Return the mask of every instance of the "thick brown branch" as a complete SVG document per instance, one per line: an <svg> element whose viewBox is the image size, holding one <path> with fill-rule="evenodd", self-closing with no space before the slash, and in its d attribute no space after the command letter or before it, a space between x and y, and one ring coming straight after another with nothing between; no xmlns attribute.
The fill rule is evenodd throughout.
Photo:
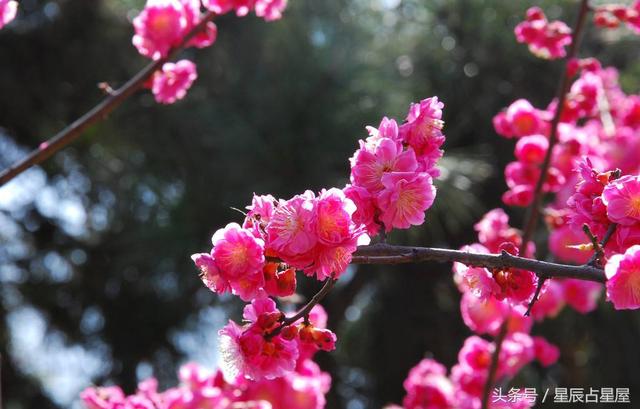
<svg viewBox="0 0 640 409"><path fill-rule="evenodd" d="M543 186L547 179L549 167L550 168L553 149L558 140L558 127L565 103L567 94L569 90L571 77L570 79L567 72L568 62L576 57L589 9L588 0L582 0L578 16L573 30L572 41L565 62L556 98L557 102L554 115L552 119L549 138L549 145L541 169L541 173L534 190L533 200L527 211L523 232L520 253L525 255L525 250L534 233L538 220L543 197Z"/></svg>
<svg viewBox="0 0 640 409"><path fill-rule="evenodd" d="M542 261L515 256L505 252L501 254L480 254L457 250L421 247L401 246L380 243L372 245L359 247L352 257L352 264L397 264L414 263L427 261L448 262L460 262L467 265L490 268L503 268L512 267L532 271L542 278L573 278L604 283L606 279L602 269L586 265L568 265Z"/></svg>
<svg viewBox="0 0 640 409"><path fill-rule="evenodd" d="M169 61L179 53L193 37L205 28L208 22L212 21L216 14L212 12L208 12L197 25L192 28L185 36L180 44L172 49L167 56L157 60L147 65L121 87L111 92L109 96L85 114L47 141L40 144L40 146L25 157L3 170L0 174L0 186L1 186L31 167L44 161L58 151L79 138L88 127L104 119L116 108L143 86L146 81L165 63Z"/></svg>

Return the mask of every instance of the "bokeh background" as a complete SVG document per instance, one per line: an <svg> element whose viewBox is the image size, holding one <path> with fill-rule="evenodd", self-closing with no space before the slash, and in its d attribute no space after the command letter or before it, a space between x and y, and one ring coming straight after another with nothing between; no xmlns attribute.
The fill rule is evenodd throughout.
<svg viewBox="0 0 640 409"><path fill-rule="evenodd" d="M217 358L216 333L229 317L239 319L242 304L235 298L215 296L203 287L188 255L207 249L214 230L243 216L231 209L247 206L253 192L288 197L303 190L345 185L349 175L348 159L366 134L364 125L377 125L383 114L403 119L409 103L436 94L444 101L447 138L437 201L423 226L391 235L392 243L455 247L475 240L472 224L486 211L497 206L505 187L501 171L512 156L513 142L497 137L490 120L499 109L523 96L542 108L555 93L560 64L536 59L514 40L513 29L531 4L543 5L549 17L573 21L575 1L447 0L292 0L284 20L269 24L254 17L224 16L218 20L220 37L213 48L182 53L198 63L199 78L185 100L171 106L158 106L148 92L139 93L70 147L0 189L0 346L5 409L79 407L77 392L90 384L119 383L132 393L138 380L155 374L163 387L174 386L177 366L192 359L213 368ZM102 97L96 83L121 84L146 63L131 44L131 19L143 4L142 0L21 0L19 19L0 32L0 168L8 165L93 106ZM402 400L405 373L426 354L450 366L457 360L457 352L470 332L459 317L459 299L448 265L423 264L412 266L364 266L351 269L324 303L330 314L330 325L340 337L337 352L318 356L320 365L334 377L327 408L364 409ZM530 365L512 385L532 387L630 387L632 401L640 399L640 314L615 311L603 302L598 310L584 317L567 308L558 318L533 328L561 347L561 362L548 369ZM597 33L589 32L583 50L621 68L624 90L637 93L640 75L639 41L625 32ZM308 296L318 289L317 281L301 279L301 295ZM514 226L521 225L522 211L508 208ZM539 235L539 256L547 257L544 235Z"/></svg>

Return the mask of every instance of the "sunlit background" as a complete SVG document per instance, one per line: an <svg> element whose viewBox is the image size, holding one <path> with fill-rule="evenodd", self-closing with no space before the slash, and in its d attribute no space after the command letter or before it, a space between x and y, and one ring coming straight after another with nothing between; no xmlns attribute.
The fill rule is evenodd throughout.
<svg viewBox="0 0 640 409"><path fill-rule="evenodd" d="M210 49L182 53L198 63L199 78L185 100L172 106L157 106L150 93L141 92L66 150L0 188L0 344L3 396L6 409L80 408L76 395L88 385L118 383L132 393L137 381L155 374L163 387L174 386L177 366L192 359L213 369L217 359L216 333L230 317L239 320L241 304L236 298L216 296L203 287L188 255L207 249L212 231L243 217L232 209L247 206L253 192L288 197L309 188L341 187L348 181L348 160L368 125L376 125L384 114L402 120L410 102L436 94L444 101L447 139L436 205L428 214L426 225L390 236L393 243L456 247L474 240L473 223L486 211L497 206L505 187L501 171L512 156L513 142L498 138L490 125L493 114L521 96L543 108L554 94L560 65L536 59L514 40L513 29L531 4L542 4L550 17L573 21L575 1L448 0L293 0L283 20L270 24L253 17L224 16L218 20L219 41ZM106 81L117 87L146 63L131 44L131 20L143 4L141 0L22 0L17 20L0 32L0 167L4 168L89 109L103 96L96 84ZM412 266L364 266L351 269L324 303L339 339L337 352L319 355L320 365L334 376L328 407L352 409L377 408L402 399L405 374L422 356L429 355L450 366L469 331L459 316L459 297L447 265L425 264ZM561 362L548 369L529 366L512 384L530 387L630 387L632 403L640 389L640 315L614 312L605 303L586 317L566 309L558 318L533 329L561 347ZM625 91L638 93L640 42L623 31L594 34L587 35L585 51L621 68ZM301 293L307 297L319 288L317 281L301 279ZM514 226L521 223L522 211L508 208ZM543 236L539 236L539 257L547 254Z"/></svg>

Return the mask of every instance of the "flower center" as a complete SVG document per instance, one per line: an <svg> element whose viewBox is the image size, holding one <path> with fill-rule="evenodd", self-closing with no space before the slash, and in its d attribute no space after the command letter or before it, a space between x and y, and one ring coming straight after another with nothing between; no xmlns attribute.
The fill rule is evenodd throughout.
<svg viewBox="0 0 640 409"><path fill-rule="evenodd" d="M636 217L640 217L640 195L636 195L631 198L629 206L629 216Z"/></svg>

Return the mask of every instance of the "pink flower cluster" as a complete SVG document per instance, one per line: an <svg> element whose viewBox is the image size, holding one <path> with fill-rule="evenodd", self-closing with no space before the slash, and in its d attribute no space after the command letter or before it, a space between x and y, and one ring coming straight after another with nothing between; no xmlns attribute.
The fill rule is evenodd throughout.
<svg viewBox="0 0 640 409"><path fill-rule="evenodd" d="M531 7L526 14L526 20L518 24L515 28L515 34L518 42L528 44L530 51L535 55L541 58L550 59L555 59L563 57L566 55L565 47L571 44L571 30L563 21L555 21L549 22L544 13L539 7Z"/></svg>
<svg viewBox="0 0 640 409"><path fill-rule="evenodd" d="M220 351L222 359L222 370L227 380L242 377L253 380L273 379L285 376L310 359L319 350L330 351L335 349L336 335L324 328L326 324L326 314L320 306L315 306L307 322L300 320L290 324L285 323L285 317L276 307L275 302L269 298L254 299L251 304L245 307L243 317L247 323L242 327L232 321L220 331Z"/></svg>
<svg viewBox="0 0 640 409"><path fill-rule="evenodd" d="M606 257L624 253L629 247L640 243L640 226L637 217L640 208L639 187L640 159L636 152L640 151L640 96L626 94L619 85L617 71L612 68L603 68L597 60L590 58L569 61L567 75L574 79L562 110L558 132L558 141L552 152L548 178L542 190L555 193L555 200L546 207L544 214L550 232L549 249L554 256L563 262L585 263L592 258L593 248L583 230L585 224L601 241L611 227L615 229L605 248ZM494 118L494 125L498 134L510 138L517 138L514 154L517 160L506 166L505 177L509 189L503 196L504 204L516 206L528 206L533 198L532 192L540 176L540 162L547 152L551 118L557 104L554 100L546 110L538 110L525 100L518 100ZM575 282L566 279L561 282L565 302L579 311L588 312L594 308L599 292L597 284ZM623 301L618 305L629 305Z"/></svg>
<svg viewBox="0 0 640 409"><path fill-rule="evenodd" d="M626 23L629 27L637 33L640 33L640 0L637 0L630 6L619 4L610 4L599 6L596 8L594 16L594 23L598 26L606 28L618 28L622 23Z"/></svg>
<svg viewBox="0 0 640 409"><path fill-rule="evenodd" d="M569 222L574 225L580 223L589 226L590 230L603 237L608 229L614 228L615 232L605 247L605 254L608 258L605 268L607 279L607 300L611 301L616 309L635 309L640 308L640 240L640 175L627 175L617 178L619 171L601 173L592 168L590 162L587 160L581 164L581 181L577 184L575 193L569 198Z"/></svg>
<svg viewBox="0 0 640 409"><path fill-rule="evenodd" d="M18 4L17 1L11 0L0 0L0 30L7 24L11 22L15 17L17 13Z"/></svg>
<svg viewBox="0 0 640 409"><path fill-rule="evenodd" d="M383 118L378 128L368 127L369 137L360 141L360 146L351 159L351 185L346 188L345 192L356 204L358 209L354 218L365 224L370 235L376 235L381 226L388 232L394 228L404 229L424 223L424 213L433 203L436 193L432 178L440 175L435 163L444 154L440 148L444 141L442 114L443 105L435 96L411 105L405 123L399 127L394 119Z"/></svg>
<svg viewBox="0 0 640 409"><path fill-rule="evenodd" d="M297 369L278 379L254 382L239 378L230 381L225 380L221 372L209 372L193 363L184 365L179 371L180 385L161 392L158 389L157 381L153 378L148 379L139 384L137 393L127 396L119 386L86 388L80 395L86 409L224 409L235 408L258 409L322 409L325 405L325 395L329 388L331 381L329 375L321 371L313 361L308 360L301 363Z"/></svg>
<svg viewBox="0 0 640 409"><path fill-rule="evenodd" d="M171 50L181 46L203 48L213 44L217 36L217 26L209 20L197 33L191 33L202 21L204 15L201 9L202 3L209 11L221 14L234 9L240 17L253 10L267 21L279 20L286 5L286 0L206 0L202 2L198 0L147 0L145 7L133 21L135 33L132 40L133 44L143 56L156 60L167 57ZM185 59L176 63L166 63L153 76L147 85L151 90L157 102L165 104L171 104L183 98L197 77L195 64ZM0 16L3 16L3 4L16 3L12 1L0 0ZM188 34L190 38L185 44L185 38ZM0 19L0 29L4 20Z"/></svg>
<svg viewBox="0 0 640 409"><path fill-rule="evenodd" d="M167 56L170 51L181 44L187 34L197 25L203 17L199 0L147 0L145 7L138 16L134 18L133 23L135 31L132 42L142 55L155 60ZM200 48L209 46L215 42L217 29L213 22L209 22L203 30L188 41L187 46L194 46Z"/></svg>
<svg viewBox="0 0 640 409"><path fill-rule="evenodd" d="M514 305L525 303L529 301L535 291L537 279L534 273L524 270L513 268L498 269L491 271L485 268L467 266L461 263L454 263L453 269L456 282L462 292L469 292L482 300L493 298L501 301L505 300ZM462 248L474 253L498 253L505 251L517 255L522 240L519 231L510 227L508 223L508 217L502 209L494 209L485 215L481 221L477 223L475 227L478 233L479 242ZM535 248L531 244L528 248L526 256L532 256Z"/></svg>
<svg viewBox="0 0 640 409"><path fill-rule="evenodd" d="M291 322L277 309L274 301L267 297L283 297L293 295L296 289L296 270L321 280L336 280L347 268L358 245L367 245L382 227L388 232L393 228L406 228L424 223L424 213L432 204L436 193L432 178L438 175L436 163L443 153L440 148L445 138L442 132L442 103L433 97L411 105L406 122L401 127L392 119L384 118L378 128L368 127L369 137L363 141L351 160L351 184L342 189L324 189L317 194L307 191L287 200L277 199L270 195L254 195L242 225L231 223L213 234L211 252L194 254L192 258L199 270L204 284L215 293L230 292L251 304L245 308L245 318L250 324L241 326L231 321L220 333L226 372L254 379L269 379L283 376L295 369L301 359L308 359L317 349L332 350L335 346L336 336L321 324L311 321Z"/></svg>
<svg viewBox="0 0 640 409"><path fill-rule="evenodd" d="M232 223L217 231L212 238L213 248L210 253L194 254L192 258L200 270L203 281L213 291L219 293L230 291L244 300L249 301L264 294L281 297L293 294L295 290L295 269L302 270L308 275L315 275L320 281L329 278L337 279L346 269L357 246L370 243L364 225L356 224L352 217L356 210L355 204L339 189L322 190L318 196L309 191L288 200L277 200L271 196L254 196L253 204L247 207L249 211L242 226ZM267 262L267 256L277 258L278 262Z"/></svg>
<svg viewBox="0 0 640 409"><path fill-rule="evenodd" d="M443 365L432 359L424 359L411 369L404 383L404 387L407 393L403 401L403 409L450 409L454 408L471 409L480 409L483 390L487 380L495 344L477 336L470 336L465 342L458 355L458 363L452 367L449 375ZM532 337L524 332L511 332L505 338L498 360L497 378L501 381L511 379L526 365L536 359L542 366L548 366L556 362L559 356L559 349L540 337ZM533 407L525 399L512 402L490 402L490 409L523 409ZM388 409L395 408L388 405Z"/></svg>

